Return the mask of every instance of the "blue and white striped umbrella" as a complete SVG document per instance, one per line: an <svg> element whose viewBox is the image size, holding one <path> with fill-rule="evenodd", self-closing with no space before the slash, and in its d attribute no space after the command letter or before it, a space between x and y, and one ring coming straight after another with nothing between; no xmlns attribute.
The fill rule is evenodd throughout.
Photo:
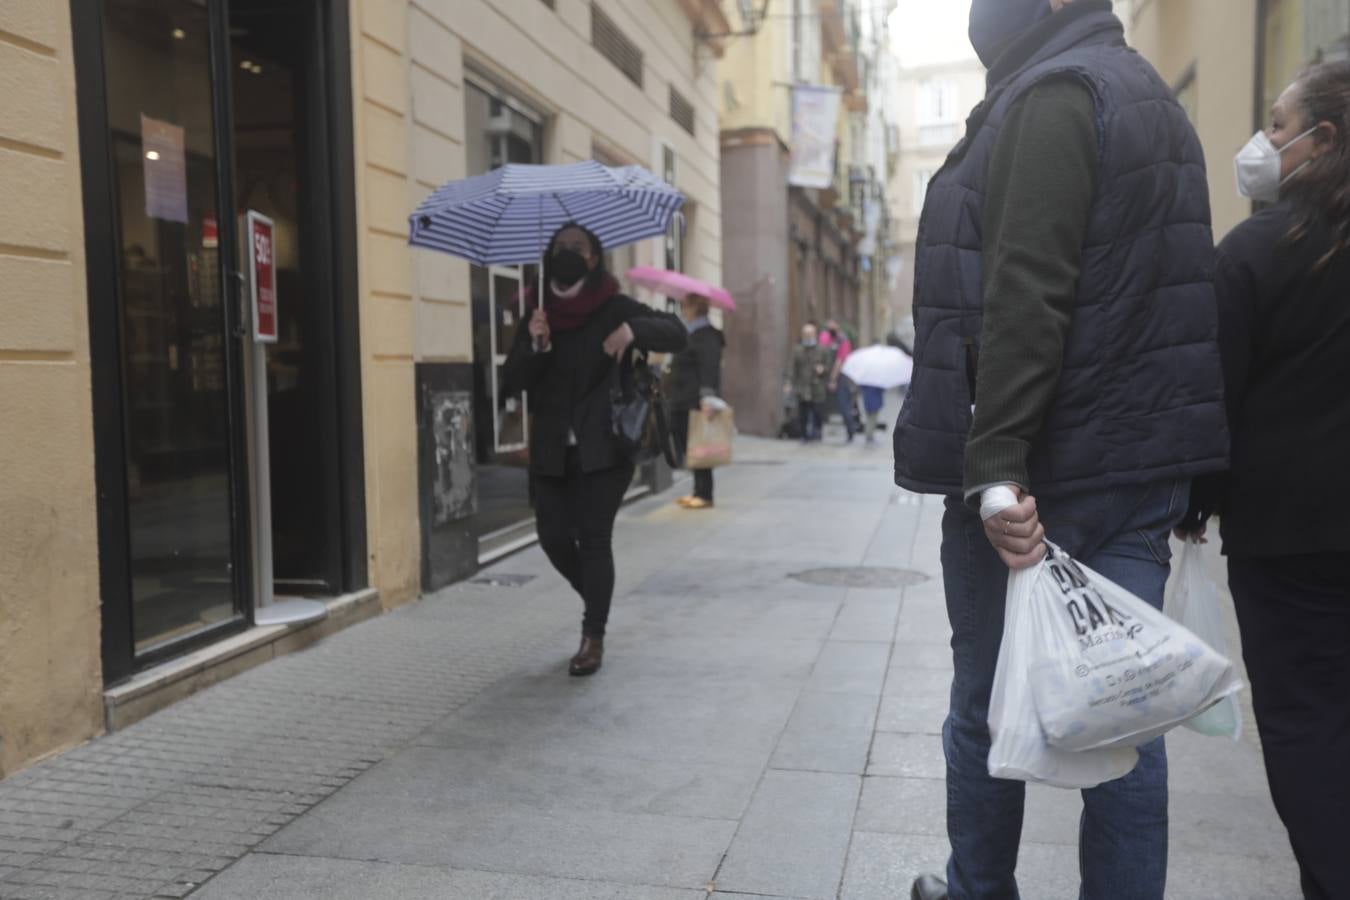
<svg viewBox="0 0 1350 900"><path fill-rule="evenodd" d="M611 168L592 161L561 165L509 164L491 172L447 184L428 197L410 217L410 245L444 251L482 266L526 264L540 259L552 234L565 223L575 222L593 231L607 250L665 233L684 202L682 193L639 166Z"/></svg>

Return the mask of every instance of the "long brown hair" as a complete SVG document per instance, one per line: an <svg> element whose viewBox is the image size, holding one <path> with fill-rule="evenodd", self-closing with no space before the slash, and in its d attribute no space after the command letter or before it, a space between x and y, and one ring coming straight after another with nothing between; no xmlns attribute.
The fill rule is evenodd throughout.
<svg viewBox="0 0 1350 900"><path fill-rule="evenodd" d="M1305 129L1327 122L1336 126L1331 148L1309 164L1299 176L1289 182L1289 194L1296 206L1298 221L1288 237L1292 241L1300 241L1324 222L1331 230L1331 249L1316 263L1315 270L1323 269L1342 253L1350 249L1350 62L1318 63L1305 70L1296 81L1298 88L1297 107ZM1328 140L1319 132L1312 136L1318 140Z"/></svg>

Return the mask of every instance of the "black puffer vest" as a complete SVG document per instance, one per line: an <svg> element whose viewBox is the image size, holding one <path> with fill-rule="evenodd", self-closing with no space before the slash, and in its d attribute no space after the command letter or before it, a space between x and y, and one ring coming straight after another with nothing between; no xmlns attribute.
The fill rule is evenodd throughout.
<svg viewBox="0 0 1350 900"><path fill-rule="evenodd" d="M963 454L970 430L982 317L982 212L987 174L1000 127L1012 106L1030 87L1050 77L1077 77L1091 90L1097 108L1100 158L1097 191L1087 228L1078 292L1056 399L1029 459L1033 492L1048 494L1190 476L1224 467L1228 448L1212 274L1214 255L1204 158L1196 133L1165 83L1144 59L1125 46L1117 17L1104 11L1074 17L1019 70L995 85L967 122L967 133L930 184L919 228L915 279L915 372L894 436L896 484L918 492L958 495L962 492Z"/></svg>

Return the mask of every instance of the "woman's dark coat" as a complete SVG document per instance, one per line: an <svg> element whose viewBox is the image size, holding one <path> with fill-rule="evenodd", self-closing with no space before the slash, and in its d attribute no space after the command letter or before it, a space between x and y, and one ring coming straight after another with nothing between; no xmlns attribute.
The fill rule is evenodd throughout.
<svg viewBox="0 0 1350 900"><path fill-rule="evenodd" d="M690 333L686 349L674 357L671 369L670 407L674 412L684 412L699 408L703 397L719 396L721 391L721 364L725 341L722 332L710 325L704 325Z"/></svg>
<svg viewBox="0 0 1350 900"><path fill-rule="evenodd" d="M634 349L675 354L686 347L688 330L677 317L651 308L623 294L615 294L579 329L552 332L550 351L541 353L534 351L526 320L521 322L503 370L502 396L511 396L527 390L530 413L530 471L549 477L565 477L569 431L575 434L583 472L595 472L614 467L626 460L612 433L610 417L610 391L616 363L603 349L604 339L626 322L634 333Z"/></svg>

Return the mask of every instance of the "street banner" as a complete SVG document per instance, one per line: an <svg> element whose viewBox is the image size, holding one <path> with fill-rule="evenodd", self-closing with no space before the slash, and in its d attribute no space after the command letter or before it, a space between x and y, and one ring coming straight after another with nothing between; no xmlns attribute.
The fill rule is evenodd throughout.
<svg viewBox="0 0 1350 900"><path fill-rule="evenodd" d="M254 341L260 343L275 343L278 337L277 300L275 286L274 230L272 219L250 209L246 217L246 232L248 240L250 287Z"/></svg>
<svg viewBox="0 0 1350 900"><path fill-rule="evenodd" d="M792 186L822 189L833 185L838 129L842 92L839 88L810 85L797 85L792 88L792 129L791 158L788 182Z"/></svg>

